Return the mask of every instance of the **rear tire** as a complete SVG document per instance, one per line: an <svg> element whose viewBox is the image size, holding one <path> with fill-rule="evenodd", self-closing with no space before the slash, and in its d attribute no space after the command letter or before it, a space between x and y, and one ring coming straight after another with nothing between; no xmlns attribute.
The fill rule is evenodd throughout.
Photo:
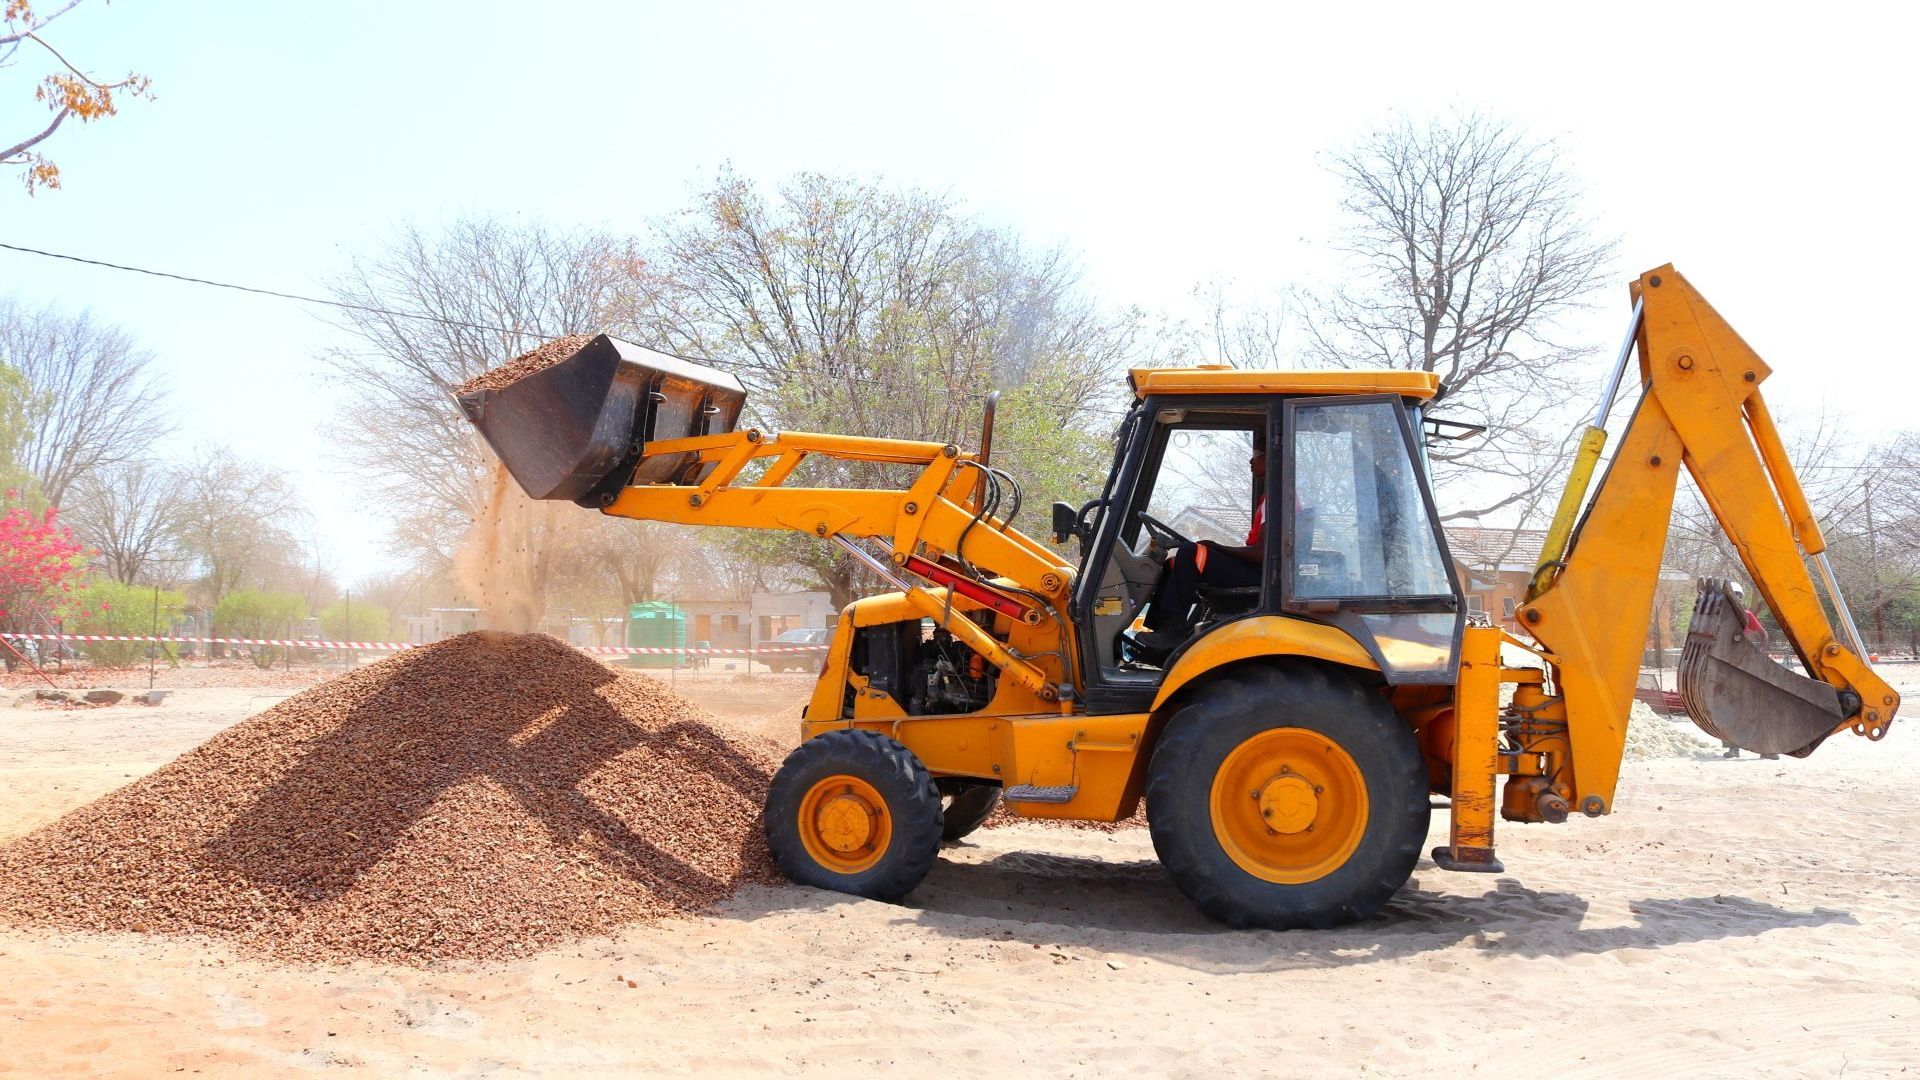
<svg viewBox="0 0 1920 1080"><path fill-rule="evenodd" d="M1208 916L1238 928L1329 928L1373 915L1409 879L1423 848L1430 816L1426 770L1415 736L1375 688L1344 672L1306 661L1238 670L1205 686L1169 719L1150 760L1146 793L1150 831L1156 851L1178 887Z"/></svg>
<svg viewBox="0 0 1920 1080"><path fill-rule="evenodd" d="M963 781L940 781L938 785L947 801L943 815L942 840L951 842L959 840L980 828L1000 805L1001 789L996 785Z"/></svg>
<svg viewBox="0 0 1920 1080"><path fill-rule="evenodd" d="M789 755L770 782L765 814L765 833L775 864L794 882L880 900L898 900L920 884L936 859L944 822L940 796L930 775L914 754L896 740L871 731L848 729L828 732L805 741Z"/></svg>

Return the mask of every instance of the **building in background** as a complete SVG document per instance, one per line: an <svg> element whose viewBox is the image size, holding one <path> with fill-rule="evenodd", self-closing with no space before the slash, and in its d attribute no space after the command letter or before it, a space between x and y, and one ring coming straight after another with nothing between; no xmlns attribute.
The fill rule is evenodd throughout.
<svg viewBox="0 0 1920 1080"><path fill-rule="evenodd" d="M714 649L749 649L789 629L831 627L836 622L838 611L832 606L830 594L823 590L785 593L756 592L746 599L684 599L675 601L687 619L687 636L690 643L705 641Z"/></svg>
<svg viewBox="0 0 1920 1080"><path fill-rule="evenodd" d="M1547 532L1542 529L1511 529L1450 525L1443 530L1470 613L1483 613L1492 625L1518 630L1517 609L1524 603L1529 581L1538 563Z"/></svg>
<svg viewBox="0 0 1920 1080"><path fill-rule="evenodd" d="M429 644L478 629L480 608L431 608L423 615L406 617L407 643L415 645Z"/></svg>
<svg viewBox="0 0 1920 1080"><path fill-rule="evenodd" d="M750 612L754 621L754 644L770 641L784 631L794 629L831 628L837 623L838 612L833 606L830 593L822 590L783 593L755 592L750 602Z"/></svg>

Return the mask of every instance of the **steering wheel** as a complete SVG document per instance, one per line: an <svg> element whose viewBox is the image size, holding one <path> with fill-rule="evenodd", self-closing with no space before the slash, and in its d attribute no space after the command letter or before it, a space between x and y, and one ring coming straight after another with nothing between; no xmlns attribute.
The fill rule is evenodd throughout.
<svg viewBox="0 0 1920 1080"><path fill-rule="evenodd" d="M1135 519L1146 527L1155 543L1167 550L1173 550L1184 544L1192 544L1190 540L1169 526L1150 515L1145 510L1136 512Z"/></svg>

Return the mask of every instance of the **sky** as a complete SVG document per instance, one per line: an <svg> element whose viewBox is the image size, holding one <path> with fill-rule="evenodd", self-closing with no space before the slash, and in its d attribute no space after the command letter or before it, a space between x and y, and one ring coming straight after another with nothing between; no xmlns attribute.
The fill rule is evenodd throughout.
<svg viewBox="0 0 1920 1080"><path fill-rule="evenodd" d="M65 55L99 75L134 69L152 77L155 97L94 126L69 125L43 148L61 165L64 188L31 196L0 183L0 242L309 295L408 222L430 227L468 213L644 233L725 165L769 185L801 169L869 176L945 192L985 219L1077 253L1089 288L1107 303L1178 312L1199 283L1222 280L1252 299L1328 274L1339 190L1325 168L1327 154L1397 117L1479 109L1557 143L1603 233L1620 237L1614 290L1571 326L1583 342L1610 354L1625 326L1625 281L1661 263L1675 263L1776 370L1766 390L1778 413L1843 415L1862 440L1919 424L1901 387L1917 361L1911 328L1920 222L1911 205L1920 86L1909 53L1920 18L1903 5L1187 4L805 4L336 2L323 4L87 0L50 33ZM215 443L285 473L303 488L344 584L388 569L386 508L368 503L326 431L339 397L320 357L343 339L322 312L296 304L0 252L0 294L91 311L132 331L158 358L181 429L153 453L176 460ZM0 73L0 116L20 131L38 129L29 62Z"/></svg>

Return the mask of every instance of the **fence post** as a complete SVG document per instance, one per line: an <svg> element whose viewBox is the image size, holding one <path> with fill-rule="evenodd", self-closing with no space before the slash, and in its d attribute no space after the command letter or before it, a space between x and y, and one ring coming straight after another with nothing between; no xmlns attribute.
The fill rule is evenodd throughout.
<svg viewBox="0 0 1920 1080"><path fill-rule="evenodd" d="M149 685L150 691L154 688L158 649L157 620L160 588L156 585L153 592L153 600L152 617L150 627L150 640L148 644L150 660Z"/></svg>

